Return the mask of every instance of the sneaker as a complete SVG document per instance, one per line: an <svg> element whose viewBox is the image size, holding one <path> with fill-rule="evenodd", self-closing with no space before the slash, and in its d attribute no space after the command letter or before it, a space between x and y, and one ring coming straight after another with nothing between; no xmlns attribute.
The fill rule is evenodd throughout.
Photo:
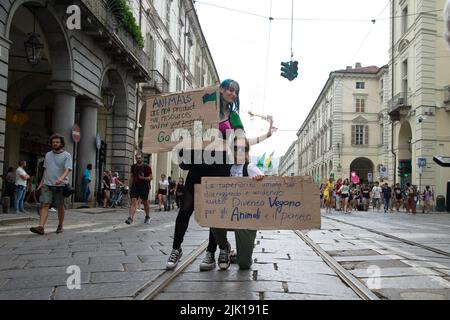
<svg viewBox="0 0 450 320"><path fill-rule="evenodd" d="M133 220L132 221L131 217L128 217L126 221L124 222L129 225L132 224Z"/></svg>
<svg viewBox="0 0 450 320"><path fill-rule="evenodd" d="M40 234L38 235L43 235L45 234L44 229L44 227L40 226L36 227L29 228L31 229L29 230L33 233Z"/></svg>
<svg viewBox="0 0 450 320"><path fill-rule="evenodd" d="M200 265L200 271L209 271L215 269L216 265L215 256L214 258L214 253L207 251L205 256Z"/></svg>
<svg viewBox="0 0 450 320"><path fill-rule="evenodd" d="M166 267L167 270L171 270L175 269L182 256L182 250L181 248L177 250L175 249L173 249L169 257Z"/></svg>
<svg viewBox="0 0 450 320"><path fill-rule="evenodd" d="M230 263L233 264L237 264L237 252L233 250L232 250L230 254Z"/></svg>
<svg viewBox="0 0 450 320"><path fill-rule="evenodd" d="M230 258L231 248L229 244L228 243L228 248L223 250L221 248L218 260L220 270L226 270L229 268L230 264Z"/></svg>
<svg viewBox="0 0 450 320"><path fill-rule="evenodd" d="M151 217L147 216L146 215L144 222L144 224L150 224L152 219Z"/></svg>
<svg viewBox="0 0 450 320"><path fill-rule="evenodd" d="M53 208L50 208L49 211L52 212L56 212L57 210Z"/></svg>
<svg viewBox="0 0 450 320"><path fill-rule="evenodd" d="M57 235L58 234L63 233L64 230L62 225L58 225L57 229L56 230Z"/></svg>

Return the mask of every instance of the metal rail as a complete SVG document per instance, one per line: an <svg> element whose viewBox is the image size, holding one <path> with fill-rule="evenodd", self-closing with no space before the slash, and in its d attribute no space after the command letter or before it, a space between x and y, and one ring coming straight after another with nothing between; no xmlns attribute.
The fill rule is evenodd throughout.
<svg viewBox="0 0 450 320"><path fill-rule="evenodd" d="M208 240L203 243L196 249L187 256L186 259L181 260L178 266L175 270L167 270L161 274L159 278L152 282L147 286L142 289L138 293L134 298L134 300L152 300L156 296L181 273L201 254L206 250L209 241Z"/></svg>
<svg viewBox="0 0 450 320"><path fill-rule="evenodd" d="M364 300L381 300L371 290L364 285L334 259L327 253L318 245L304 233L300 231L294 231L298 236L320 256L325 262L329 266L333 269L340 278L342 280L361 298Z"/></svg>
<svg viewBox="0 0 450 320"><path fill-rule="evenodd" d="M387 237L410 245L420 247L426 250L450 257L450 253L439 249L428 246L412 241L394 236L380 231L365 227L361 226L351 223L343 221L339 219L327 217L323 217L323 218L335 221L341 223L345 224L362 229L366 230L373 233Z"/></svg>

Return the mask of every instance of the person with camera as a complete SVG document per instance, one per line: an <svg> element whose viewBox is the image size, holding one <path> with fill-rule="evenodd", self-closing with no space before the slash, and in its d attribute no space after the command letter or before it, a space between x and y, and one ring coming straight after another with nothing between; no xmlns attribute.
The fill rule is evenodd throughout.
<svg viewBox="0 0 450 320"><path fill-rule="evenodd" d="M64 198L70 196L73 191L68 185L69 183L69 175L72 170L72 158L69 152L64 150L65 145L65 141L64 137L58 134L54 134L50 138L51 151L46 154L44 162L44 170L43 177L36 190L41 190L40 199L41 206L40 211L40 220L38 226L30 228L31 232L41 235L45 235L45 229L44 229L48 216L49 206L52 205L56 207L58 211L58 226L55 232L58 234L63 232L63 227L65 210L64 205Z"/></svg>

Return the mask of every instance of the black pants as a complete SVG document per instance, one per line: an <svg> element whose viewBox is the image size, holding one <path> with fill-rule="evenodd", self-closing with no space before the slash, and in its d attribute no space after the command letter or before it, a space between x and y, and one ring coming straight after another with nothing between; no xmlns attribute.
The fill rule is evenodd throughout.
<svg viewBox="0 0 450 320"><path fill-rule="evenodd" d="M218 177L229 176L229 165L225 164L214 164L212 165L195 165L191 166L185 182L185 191L176 221L175 228L173 245L173 249L179 249L184 239L184 236L188 227L190 218L194 210L194 184L201 184L201 177ZM211 229L209 235L209 239L208 252L216 252L217 244Z"/></svg>

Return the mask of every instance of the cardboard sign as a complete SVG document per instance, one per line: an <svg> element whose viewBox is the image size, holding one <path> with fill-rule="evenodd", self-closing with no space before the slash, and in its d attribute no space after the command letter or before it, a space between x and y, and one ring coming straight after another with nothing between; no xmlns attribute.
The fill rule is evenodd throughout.
<svg viewBox="0 0 450 320"><path fill-rule="evenodd" d="M219 86L214 86L185 92L163 95L156 95L148 98L146 108L146 118L144 130L143 145L143 153L155 153L172 151L175 146L180 143L180 136L176 133L180 129L187 129L193 141L195 136L200 140L207 130L214 128L218 129L219 117L219 107L220 99ZM194 122L201 123L200 132L198 132L198 126L194 128Z"/></svg>
<svg viewBox="0 0 450 320"><path fill-rule="evenodd" d="M202 177L202 185L195 185L195 219L201 226L218 228L260 230L294 230L321 229L320 202L319 190L310 177L267 177L261 182L254 181L249 178L222 178Z"/></svg>

